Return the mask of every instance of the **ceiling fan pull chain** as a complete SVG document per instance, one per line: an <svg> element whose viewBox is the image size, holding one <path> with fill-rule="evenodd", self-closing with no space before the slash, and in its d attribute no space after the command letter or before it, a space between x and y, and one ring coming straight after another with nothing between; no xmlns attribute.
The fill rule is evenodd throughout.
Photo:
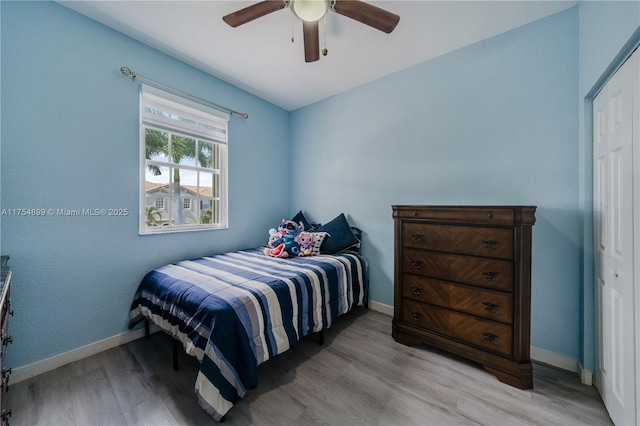
<svg viewBox="0 0 640 426"><path fill-rule="evenodd" d="M294 43L294 16L295 15L291 14L291 42Z"/></svg>
<svg viewBox="0 0 640 426"><path fill-rule="evenodd" d="M322 50L322 52L323 56L327 56L328 52L328 50L326 46L327 28L327 14L325 14L324 17L324 46Z"/></svg>

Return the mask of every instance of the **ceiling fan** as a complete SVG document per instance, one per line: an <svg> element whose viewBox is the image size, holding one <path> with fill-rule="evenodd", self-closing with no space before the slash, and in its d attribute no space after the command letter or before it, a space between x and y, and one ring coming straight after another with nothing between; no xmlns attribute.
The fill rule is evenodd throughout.
<svg viewBox="0 0 640 426"><path fill-rule="evenodd" d="M295 15L303 21L303 31L305 58L305 62L313 62L319 60L320 56L319 41L319 22L326 14L330 10L370 26L386 33L392 33L399 21L399 16L373 5L360 0L265 0L222 17L224 21L232 27L236 27L281 9L290 7ZM327 55L326 47L322 54Z"/></svg>

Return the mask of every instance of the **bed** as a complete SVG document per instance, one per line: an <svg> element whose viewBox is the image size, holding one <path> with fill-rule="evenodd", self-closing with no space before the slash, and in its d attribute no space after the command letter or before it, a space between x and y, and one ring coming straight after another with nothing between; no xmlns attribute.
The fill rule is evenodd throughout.
<svg viewBox="0 0 640 426"><path fill-rule="evenodd" d="M148 273L138 287L129 313L130 329L143 320L154 323L181 343L186 353L195 357L201 362L194 389L199 403L215 420L224 420L224 416L248 391L258 385L258 366L269 359L294 347L303 337L330 327L335 319L358 306L367 306L367 262L357 251L348 250L329 255L281 258L266 256L262 247L184 261L160 267Z"/></svg>

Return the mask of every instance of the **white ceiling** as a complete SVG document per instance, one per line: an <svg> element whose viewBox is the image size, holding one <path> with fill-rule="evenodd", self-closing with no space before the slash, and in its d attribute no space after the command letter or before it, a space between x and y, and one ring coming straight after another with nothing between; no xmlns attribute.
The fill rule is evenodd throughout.
<svg viewBox="0 0 640 426"><path fill-rule="evenodd" d="M59 1L63 5L260 97L286 110L291 111L454 50L572 7L578 1L507 1L432 1L420 0L370 1L375 5L399 15L399 24L391 34L387 34L330 11L327 19L326 44L329 54L312 63L304 63L302 24L289 9L281 10L235 28L223 22L221 17L258 1L192 1L184 0L162 1L74 1ZM153 79L153 70L133 69L139 73ZM325 46L322 24L320 34L321 48Z"/></svg>

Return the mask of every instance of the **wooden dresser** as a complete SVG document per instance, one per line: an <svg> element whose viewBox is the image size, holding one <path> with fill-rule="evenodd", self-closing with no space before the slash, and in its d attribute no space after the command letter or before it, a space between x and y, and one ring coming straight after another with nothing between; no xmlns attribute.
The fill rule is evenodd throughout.
<svg viewBox="0 0 640 426"><path fill-rule="evenodd" d="M5 366L4 358L6 346L12 342L12 338L8 333L8 324L9 316L13 314L10 304L10 285L12 272L8 264L9 256L2 256L0 259L1 276L0 287L0 378L1 382L0 389L0 425L5 426L9 424L8 420L11 415L11 410L6 408L6 400L5 396L8 388L9 377L11 373L11 369Z"/></svg>
<svg viewBox="0 0 640 426"><path fill-rule="evenodd" d="M393 206L395 235L394 313L392 335L396 341L409 345L424 343L478 362L501 381L522 389L533 388L530 352L531 245L536 206Z"/></svg>

